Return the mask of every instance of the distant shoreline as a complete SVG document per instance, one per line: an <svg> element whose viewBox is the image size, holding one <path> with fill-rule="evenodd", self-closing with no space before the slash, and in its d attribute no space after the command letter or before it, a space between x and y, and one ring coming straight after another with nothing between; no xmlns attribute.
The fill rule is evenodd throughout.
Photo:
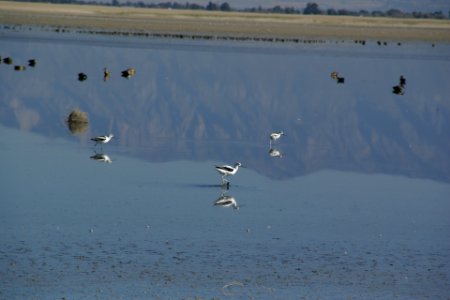
<svg viewBox="0 0 450 300"><path fill-rule="evenodd" d="M309 15L292 15L280 14L177 10L117 7L86 5L31 3L0 1L0 24L6 25L50 26L56 29L62 29L75 28L84 31L104 32L111 34L115 32L159 36L186 36L193 37L241 39L269 39L273 41L294 41L300 39L308 39L312 40L331 39L409 41L450 42L450 20L420 19L397 19L389 18Z"/></svg>

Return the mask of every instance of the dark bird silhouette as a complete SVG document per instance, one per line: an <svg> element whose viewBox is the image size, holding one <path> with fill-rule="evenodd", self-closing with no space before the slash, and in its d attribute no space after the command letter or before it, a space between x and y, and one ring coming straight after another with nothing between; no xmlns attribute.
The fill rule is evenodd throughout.
<svg viewBox="0 0 450 300"><path fill-rule="evenodd" d="M6 64L11 65L13 63L13 59L11 57L7 57L3 59L3 62Z"/></svg>
<svg viewBox="0 0 450 300"><path fill-rule="evenodd" d="M341 84L345 83L345 79L344 77L340 77L338 73L339 72L334 71L330 73L332 74L330 75L332 79L337 80L335 81L339 84Z"/></svg>
<svg viewBox="0 0 450 300"><path fill-rule="evenodd" d="M400 95L404 95L404 87L400 85L396 85L398 86L394 86L392 92L395 94Z"/></svg>
<svg viewBox="0 0 450 300"><path fill-rule="evenodd" d="M121 76L128 79L129 78L135 75L135 69L133 68L129 68L127 69L123 71L122 70L122 74Z"/></svg>
<svg viewBox="0 0 450 300"><path fill-rule="evenodd" d="M78 75L78 79L79 81L83 81L87 80L87 75L84 73L79 73Z"/></svg>
<svg viewBox="0 0 450 300"><path fill-rule="evenodd" d="M399 79L399 84L393 87L392 93L399 95L404 95L405 91L406 81L405 77L402 74Z"/></svg>
<svg viewBox="0 0 450 300"><path fill-rule="evenodd" d="M27 68L25 66L19 65L15 65L14 68L15 71L23 71Z"/></svg>
<svg viewBox="0 0 450 300"><path fill-rule="evenodd" d="M105 82L109 79L110 75L110 70L109 72L108 68L105 67L104 70L104 76L103 78Z"/></svg>
<svg viewBox="0 0 450 300"><path fill-rule="evenodd" d="M29 59L28 62L28 66L33 67L35 67L37 63L36 59Z"/></svg>

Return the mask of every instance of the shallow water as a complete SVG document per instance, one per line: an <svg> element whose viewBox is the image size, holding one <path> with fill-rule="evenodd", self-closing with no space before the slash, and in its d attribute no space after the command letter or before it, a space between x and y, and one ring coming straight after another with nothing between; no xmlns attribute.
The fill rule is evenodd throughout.
<svg viewBox="0 0 450 300"><path fill-rule="evenodd" d="M0 64L0 119L2 170L0 184L0 298L11 299L177 299L181 298L334 299L449 299L449 291L450 168L449 111L450 45L422 43L380 46L372 40L365 45L331 40L320 44L286 44L174 40L95 36L34 31L1 30L1 57L12 56L15 64L25 64L30 57L38 60L36 67L14 72L12 65ZM245 167L232 178L229 190L223 189L213 165L241 161ZM65 121L72 108L88 112L89 125L82 133L72 134ZM269 133L280 129L287 134L271 146L282 153L282 158L269 156ZM89 137L112 132L116 136L108 145L94 146ZM213 205L222 195L234 197L240 209ZM407 79L404 95L393 95L392 86L397 85L401 74ZM90 159L97 153L106 153L113 161L109 164ZM121 70L136 67L136 75L128 79L120 77ZM338 84L329 76L332 70L345 77L345 84ZM111 70L110 80L103 81L103 67ZM85 72L89 79L79 83L77 73Z"/></svg>

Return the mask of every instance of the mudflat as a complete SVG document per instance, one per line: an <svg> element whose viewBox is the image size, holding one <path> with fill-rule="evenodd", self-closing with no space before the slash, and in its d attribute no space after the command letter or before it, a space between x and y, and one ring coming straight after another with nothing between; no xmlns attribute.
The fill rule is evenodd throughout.
<svg viewBox="0 0 450 300"><path fill-rule="evenodd" d="M87 30L98 30L134 32L153 34L170 34L203 35L221 37L263 37L325 39L330 38L363 40L368 39L430 41L437 42L450 42L450 20L420 19L409 19L362 17L273 14L229 12L157 9L82 5L31 3L0 1L0 24L8 25L50 26L60 28L77 28Z"/></svg>

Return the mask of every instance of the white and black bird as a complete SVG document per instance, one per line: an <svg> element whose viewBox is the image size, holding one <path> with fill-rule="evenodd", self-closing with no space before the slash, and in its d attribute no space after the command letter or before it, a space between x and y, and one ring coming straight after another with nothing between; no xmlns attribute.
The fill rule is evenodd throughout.
<svg viewBox="0 0 450 300"><path fill-rule="evenodd" d="M239 167L243 167L241 163L239 162L237 162L233 165L235 166L223 165L216 165L215 167L218 173L219 172L222 176L222 182L228 182L225 178L226 176L230 176L235 175L239 168Z"/></svg>
<svg viewBox="0 0 450 300"><path fill-rule="evenodd" d="M95 147L98 144L105 144L109 142L114 136L113 134L111 134L107 135L97 136L90 139L95 142Z"/></svg>
<svg viewBox="0 0 450 300"><path fill-rule="evenodd" d="M280 138L282 137L280 136L287 135L282 131L278 131L280 132L275 132L271 133L269 137L270 139L270 145L272 144L272 140L274 142Z"/></svg>
<svg viewBox="0 0 450 300"><path fill-rule="evenodd" d="M228 207L232 207L237 210L239 209L239 207L234 197L226 195L222 195L214 202L214 206Z"/></svg>

